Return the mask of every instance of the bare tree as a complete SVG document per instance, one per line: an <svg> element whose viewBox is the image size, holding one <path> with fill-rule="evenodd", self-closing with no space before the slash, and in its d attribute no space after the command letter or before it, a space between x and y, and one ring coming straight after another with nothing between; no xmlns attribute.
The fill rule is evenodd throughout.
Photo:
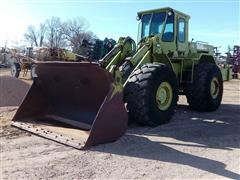
<svg viewBox="0 0 240 180"><path fill-rule="evenodd" d="M46 21L47 31L47 40L46 45L51 48L64 48L66 45L66 43L63 31L62 24L60 18L54 17L52 17L52 18Z"/></svg>
<svg viewBox="0 0 240 180"><path fill-rule="evenodd" d="M79 18L74 18L76 19L66 21L63 25L63 30L65 37L68 41L73 51L73 52L81 54L86 55L89 48L89 44L91 44L94 38L95 37L93 33L89 31L87 31L88 25L85 19L78 17Z"/></svg>
<svg viewBox="0 0 240 180"><path fill-rule="evenodd" d="M30 25L32 26L30 26L27 28L27 32L24 34L24 38L32 45L38 47L38 35L36 30L34 26Z"/></svg>
<svg viewBox="0 0 240 180"><path fill-rule="evenodd" d="M96 37L91 31L87 31L88 27L88 25L85 19L79 17L72 20L69 20L65 22L61 22L60 18L56 17L51 17L53 18L48 19L43 23L42 23L36 28L33 26L29 26L26 33L24 34L25 40L27 40L32 46L39 47L45 46L51 48L65 48L68 46L70 46L74 52L85 55L87 55L87 53L91 47L91 45Z"/></svg>
<svg viewBox="0 0 240 180"><path fill-rule="evenodd" d="M42 22L39 26L39 33L38 31L39 39L39 47L42 47L43 45L45 35L46 31L46 25L43 23Z"/></svg>
<svg viewBox="0 0 240 180"><path fill-rule="evenodd" d="M233 46L232 48L229 44L227 47L227 53L231 53L232 50L233 52Z"/></svg>
<svg viewBox="0 0 240 180"><path fill-rule="evenodd" d="M27 32L24 35L25 40L31 44L31 46L40 47L44 46L43 45L45 35L46 31L46 25L41 23L37 29L33 26L32 25L27 28Z"/></svg>

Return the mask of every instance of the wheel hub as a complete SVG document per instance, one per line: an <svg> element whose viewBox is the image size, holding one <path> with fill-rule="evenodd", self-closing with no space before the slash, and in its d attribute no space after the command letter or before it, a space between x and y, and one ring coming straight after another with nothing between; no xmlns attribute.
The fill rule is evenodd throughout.
<svg viewBox="0 0 240 180"><path fill-rule="evenodd" d="M173 91L171 86L168 82L164 81L166 82L162 82L159 86L157 90L156 96L156 100L157 106L160 110L167 110L170 106L172 101L173 95Z"/></svg>
<svg viewBox="0 0 240 180"><path fill-rule="evenodd" d="M210 88L210 92L213 99L217 98L217 97L219 94L219 89L220 85L219 87L219 82L217 78L215 77L214 77L211 82Z"/></svg>
<svg viewBox="0 0 240 180"><path fill-rule="evenodd" d="M16 71L15 67L12 67L11 69L11 73L13 76L16 72Z"/></svg>

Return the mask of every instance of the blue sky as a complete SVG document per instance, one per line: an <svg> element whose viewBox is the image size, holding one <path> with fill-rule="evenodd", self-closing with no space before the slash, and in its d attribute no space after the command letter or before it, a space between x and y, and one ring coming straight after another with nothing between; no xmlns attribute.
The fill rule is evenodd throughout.
<svg viewBox="0 0 240 180"><path fill-rule="evenodd" d="M2 0L0 7L1 7L0 14L1 19L0 38L0 46L3 46L5 41L8 40L8 45L12 44L12 41L22 42L23 34L25 32L28 25L37 25L40 23L53 16L59 17L63 20L79 17L84 17L87 21L89 25L89 30L93 31L100 39L104 39L106 37L117 39L121 36L130 36L136 40L138 23L136 20L136 14L138 11L169 6L190 15L190 30L189 41L192 37L196 40L206 41L215 46L221 46L221 50L222 52L226 51L228 45L240 44L240 4L239 0L194 0L167 0L163 1L159 0L105 0L54 0L55 1L47 0L14 0Z"/></svg>

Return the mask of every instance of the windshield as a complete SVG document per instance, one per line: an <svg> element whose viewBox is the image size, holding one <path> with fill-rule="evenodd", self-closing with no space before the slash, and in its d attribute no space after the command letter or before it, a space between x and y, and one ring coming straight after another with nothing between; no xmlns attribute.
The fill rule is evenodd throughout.
<svg viewBox="0 0 240 180"><path fill-rule="evenodd" d="M142 16L141 20L142 24L141 39L150 35L160 34L162 31L163 25L164 19L165 21L166 13L164 12L160 13L148 14Z"/></svg>

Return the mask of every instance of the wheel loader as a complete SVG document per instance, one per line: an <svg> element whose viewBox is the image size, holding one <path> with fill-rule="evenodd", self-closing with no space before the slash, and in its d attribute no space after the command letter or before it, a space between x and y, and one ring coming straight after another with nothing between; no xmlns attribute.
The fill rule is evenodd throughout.
<svg viewBox="0 0 240 180"><path fill-rule="evenodd" d="M124 134L128 126L128 121L134 121L142 125L154 127L168 122L174 113L178 99L178 95L186 95L190 108L194 110L207 112L214 111L220 106L223 92L223 82L221 72L214 59L212 46L204 42L189 42L188 38L189 32L189 16L169 7L137 12L137 18L139 22L138 33L139 40L137 44L129 37L121 37L115 47L97 63L85 62L38 62L36 69L36 76L33 83L13 119L13 126L23 129L43 137L80 149L99 144L115 141Z"/></svg>

